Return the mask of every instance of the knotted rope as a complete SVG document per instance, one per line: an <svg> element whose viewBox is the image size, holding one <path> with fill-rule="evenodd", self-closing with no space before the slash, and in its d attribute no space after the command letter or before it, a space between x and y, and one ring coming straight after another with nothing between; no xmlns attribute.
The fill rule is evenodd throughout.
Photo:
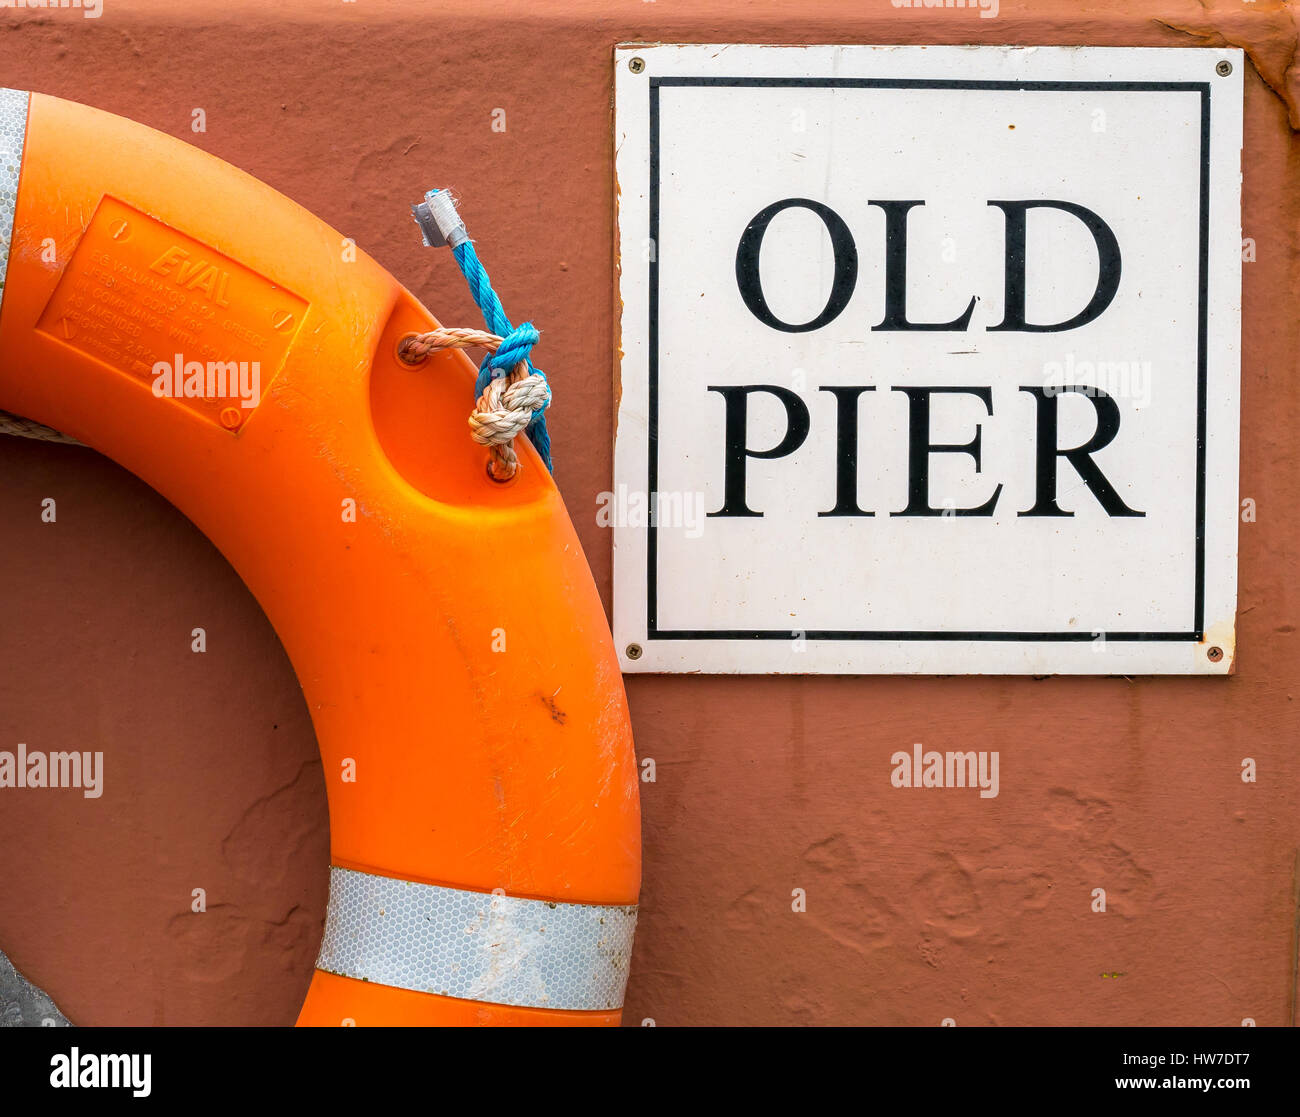
<svg viewBox="0 0 1300 1117"><path fill-rule="evenodd" d="M550 388L544 376L531 370L525 356L539 335L531 324L525 323L505 338L484 331L465 328L441 328L408 337L399 346L399 355L409 363L419 363L435 350L485 348L492 354L483 364L476 387L477 401L469 417L471 438L490 449L489 472L494 479L504 481L514 476L519 466L512 439L529 428L551 400ZM511 363L509 371L502 375L495 372ZM549 468L549 454L542 454Z"/></svg>
<svg viewBox="0 0 1300 1117"><path fill-rule="evenodd" d="M412 209L427 246L448 244L488 328L488 334L470 330L436 330L409 338L399 350L405 360L417 362L434 349L484 347L491 353L481 366L475 387L476 404L469 420L472 438L491 449L489 472L496 480L508 480L518 470L518 459L512 447L514 437L525 431L549 471L552 467L550 441L544 413L553 398L545 374L530 363L529 356L540 335L533 324L526 322L517 327L510 322L456 210L454 197L447 190L430 190L425 201Z"/></svg>

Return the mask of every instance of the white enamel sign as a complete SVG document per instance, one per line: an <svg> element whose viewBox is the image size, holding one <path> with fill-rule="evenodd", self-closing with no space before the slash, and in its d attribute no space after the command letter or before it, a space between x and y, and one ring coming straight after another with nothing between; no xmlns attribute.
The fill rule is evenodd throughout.
<svg viewBox="0 0 1300 1117"><path fill-rule="evenodd" d="M598 513L614 529L615 633L625 671L908 673L1227 673L1235 651L1240 282L1241 52L1214 49L652 45L616 50L616 157L621 316L615 480Z"/></svg>

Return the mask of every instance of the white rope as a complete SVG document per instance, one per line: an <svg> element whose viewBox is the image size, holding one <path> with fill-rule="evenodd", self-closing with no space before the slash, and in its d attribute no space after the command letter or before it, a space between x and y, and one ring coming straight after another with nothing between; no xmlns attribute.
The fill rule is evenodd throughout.
<svg viewBox="0 0 1300 1117"><path fill-rule="evenodd" d="M8 435L30 439L72 445L84 445L77 440L54 429L31 420L8 412L0 411L0 435Z"/></svg>

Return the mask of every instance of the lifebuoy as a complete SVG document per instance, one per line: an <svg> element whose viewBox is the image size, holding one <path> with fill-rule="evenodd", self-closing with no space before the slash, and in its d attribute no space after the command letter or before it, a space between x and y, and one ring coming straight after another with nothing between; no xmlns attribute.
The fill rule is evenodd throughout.
<svg viewBox="0 0 1300 1117"><path fill-rule="evenodd" d="M523 469L504 485L488 476L486 450L468 439L464 420L476 371L462 353L440 352L414 368L397 357L401 340L437 324L411 294L342 236L267 186L185 143L109 114L44 95L0 90L0 229L7 249L0 257L0 407L64 431L121 463L167 497L212 539L249 586L279 635L306 695L324 764L331 820L331 895L321 952L299 1024L612 1023L619 1022L639 890L640 852L636 767L622 683L600 600L556 488L531 447L520 447Z"/></svg>

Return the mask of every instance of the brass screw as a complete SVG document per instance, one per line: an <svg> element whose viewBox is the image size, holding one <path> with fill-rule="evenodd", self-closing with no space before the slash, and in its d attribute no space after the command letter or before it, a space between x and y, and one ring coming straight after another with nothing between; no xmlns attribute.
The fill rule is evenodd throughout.
<svg viewBox="0 0 1300 1117"><path fill-rule="evenodd" d="M1217 646L1212 646L1207 651L1207 657L1212 662L1217 662L1221 660L1223 656L1223 652L1221 648Z"/></svg>
<svg viewBox="0 0 1300 1117"><path fill-rule="evenodd" d="M1233 71L1233 67L1231 61L1223 60L1217 63L1216 68L1216 73L1220 76L1229 76Z"/></svg>
<svg viewBox="0 0 1300 1117"><path fill-rule="evenodd" d="M643 59L639 57L633 57L629 62L629 68L631 72L639 74L645 70L645 63Z"/></svg>
<svg viewBox="0 0 1300 1117"><path fill-rule="evenodd" d="M642 657L643 651L642 647L638 644L633 643L627 646L626 651L627 659L635 661Z"/></svg>

